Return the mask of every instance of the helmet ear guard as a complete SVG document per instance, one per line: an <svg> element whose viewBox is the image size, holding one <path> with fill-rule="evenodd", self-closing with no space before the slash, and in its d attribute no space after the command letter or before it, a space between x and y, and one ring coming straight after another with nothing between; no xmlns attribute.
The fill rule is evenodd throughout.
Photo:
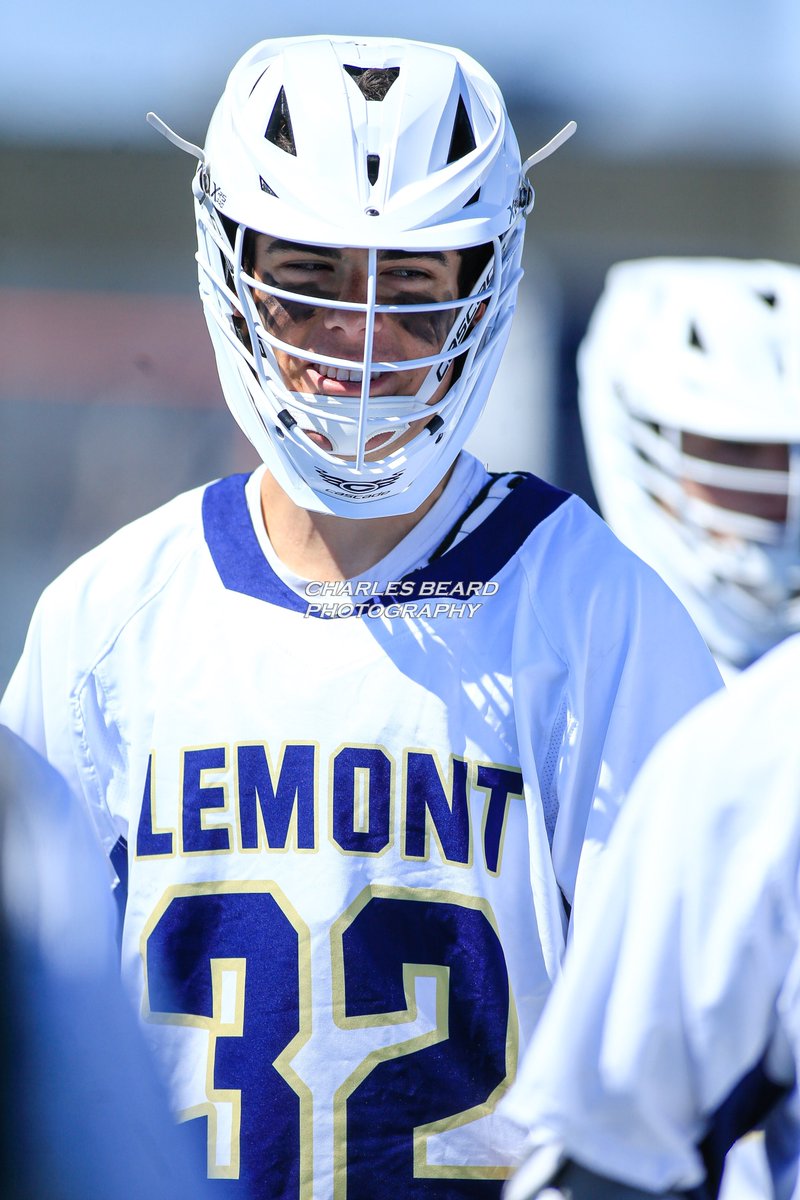
<svg viewBox="0 0 800 1200"><path fill-rule="evenodd" d="M413 512L447 472L482 412L507 339L521 273L524 221L534 202L526 172L572 136L574 121L523 165L498 87L481 66L462 52L429 44L381 38L313 37L259 42L234 67L210 124L204 150L179 137L151 113L147 119L170 141L199 160L193 183L197 224L200 292L224 393L232 413L281 486L300 507L354 518ZM360 302L303 294L256 277L247 247L258 233L298 246L335 248L367 255L366 293ZM380 255L440 256L454 251L464 255L456 296L402 303L380 296ZM357 312L366 329L358 358L284 338L269 317L269 304L312 305L318 313L329 307ZM436 350L420 345L414 358L387 355L375 324L405 321L410 328L414 316L443 330ZM360 395L291 390L287 385L286 357L361 383ZM400 382L389 390L387 374Z"/></svg>

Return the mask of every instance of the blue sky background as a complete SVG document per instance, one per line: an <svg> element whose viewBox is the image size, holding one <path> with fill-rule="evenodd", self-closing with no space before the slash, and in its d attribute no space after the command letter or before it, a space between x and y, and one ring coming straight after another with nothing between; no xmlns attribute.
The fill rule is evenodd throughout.
<svg viewBox="0 0 800 1200"><path fill-rule="evenodd" d="M325 31L399 35L458 44L482 60L509 94L545 102L559 118L575 117L580 122L580 145L608 154L653 155L684 153L713 158L752 156L790 160L800 157L800 4L795 0L549 0L487 0L483 3L448 0L405 0L391 5L363 0L298 0L280 5L252 0L146 0L130 5L111 5L108 0L46 0L36 5L15 3L5 12L0 50L0 139L133 145L154 139L143 118L149 107L191 136L201 137L215 99L234 60L260 38Z"/></svg>

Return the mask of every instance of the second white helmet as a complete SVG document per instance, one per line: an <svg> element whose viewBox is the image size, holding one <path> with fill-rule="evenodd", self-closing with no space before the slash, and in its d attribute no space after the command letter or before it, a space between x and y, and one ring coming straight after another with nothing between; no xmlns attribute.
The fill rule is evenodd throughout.
<svg viewBox="0 0 800 1200"><path fill-rule="evenodd" d="M800 267L769 261L663 258L620 263L611 268L578 356L580 412L591 476L602 512L620 538L657 570L680 597L723 667L743 668L800 625Z"/></svg>

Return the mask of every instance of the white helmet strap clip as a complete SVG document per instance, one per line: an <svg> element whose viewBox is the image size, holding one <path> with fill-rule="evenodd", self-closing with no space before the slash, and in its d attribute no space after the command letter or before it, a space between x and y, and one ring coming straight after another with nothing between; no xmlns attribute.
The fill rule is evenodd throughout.
<svg viewBox="0 0 800 1200"><path fill-rule="evenodd" d="M183 138L173 130L154 112L150 111L146 116L146 120L153 128L174 145L186 153L198 159L201 164L205 164L206 158L203 149Z"/></svg>

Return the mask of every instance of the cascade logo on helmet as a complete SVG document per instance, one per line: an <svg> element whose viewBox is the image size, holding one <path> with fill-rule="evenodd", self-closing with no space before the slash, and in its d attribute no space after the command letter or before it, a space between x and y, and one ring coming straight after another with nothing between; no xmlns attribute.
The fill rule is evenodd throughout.
<svg viewBox="0 0 800 1200"><path fill-rule="evenodd" d="M369 493L393 486L402 476L402 471L377 480L346 480L325 471L320 468L316 468L319 475L326 482L350 494Z"/></svg>
<svg viewBox="0 0 800 1200"><path fill-rule="evenodd" d="M477 301L468 307L462 318L456 331L447 347L448 351L457 348L465 339L479 311L481 302ZM437 378L441 382L450 367L450 360L441 363L437 369ZM490 287L494 271L491 269L485 283L486 288Z"/></svg>

